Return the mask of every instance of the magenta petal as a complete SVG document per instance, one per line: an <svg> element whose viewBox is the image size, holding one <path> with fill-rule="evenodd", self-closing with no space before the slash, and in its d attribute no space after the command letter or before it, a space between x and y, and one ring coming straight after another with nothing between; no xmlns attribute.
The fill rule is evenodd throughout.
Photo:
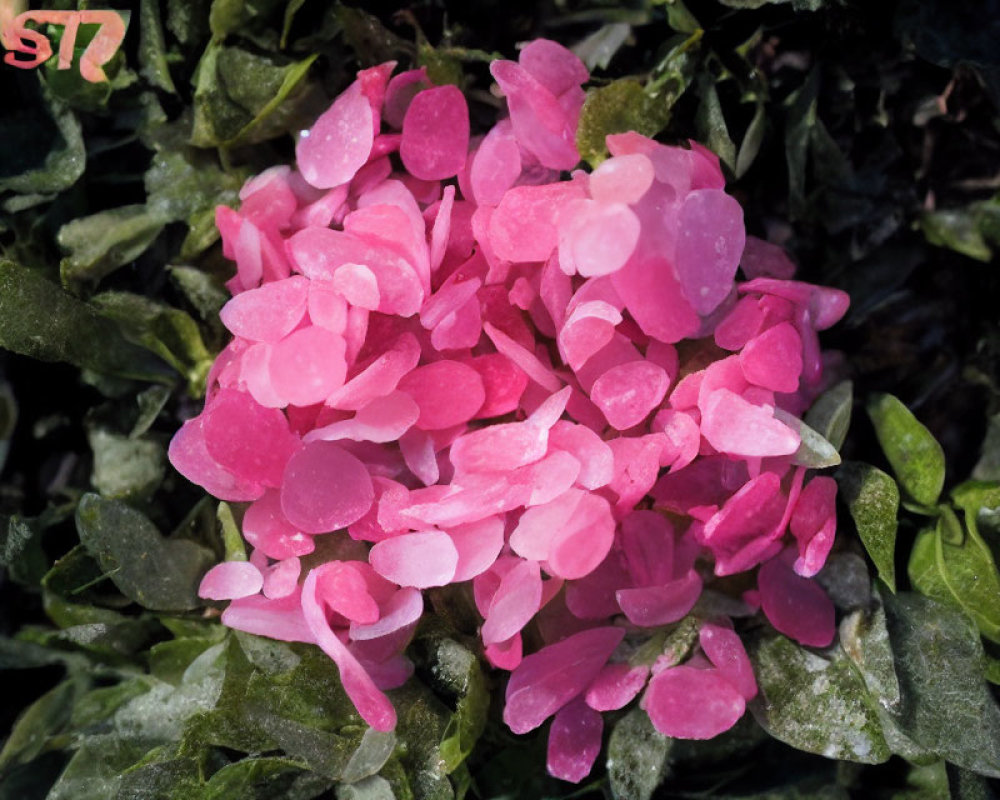
<svg viewBox="0 0 1000 800"><path fill-rule="evenodd" d="M199 416L184 423L171 440L168 451L168 457L171 464L179 473L192 482L202 487L214 496L227 501L247 501L256 499L264 493L265 487L259 483L238 478L218 463L210 454L206 445L203 428L204 416Z"/></svg>
<svg viewBox="0 0 1000 800"><path fill-rule="evenodd" d="M578 694L593 680L622 639L625 631L621 628L607 626L582 631L526 657L512 673L507 686L503 716L505 722L514 733L525 733L536 728Z"/></svg>
<svg viewBox="0 0 1000 800"><path fill-rule="evenodd" d="M246 561L227 561L215 565L202 578L199 588L199 596L211 600L230 600L257 594L263 586L263 577L257 567Z"/></svg>
<svg viewBox="0 0 1000 800"><path fill-rule="evenodd" d="M621 609L632 623L645 627L653 627L679 621L693 608L701 593L702 581L698 573L691 569L685 576L661 585L636 588L620 589L616 594Z"/></svg>
<svg viewBox="0 0 1000 800"><path fill-rule="evenodd" d="M587 705L580 697L556 712L549 734L547 750L547 768L550 775L577 784L589 774L601 749L603 722L601 714Z"/></svg>
<svg viewBox="0 0 1000 800"><path fill-rule="evenodd" d="M379 574L398 585L422 588L445 585L453 579L458 562L458 552L449 535L438 530L403 534L375 543L368 557L372 566Z"/></svg>
<svg viewBox="0 0 1000 800"><path fill-rule="evenodd" d="M421 410L416 425L423 430L438 430L454 426L472 419L485 402L485 390L479 373L471 367L458 361L442 360L416 368L399 382L398 388L412 397Z"/></svg>
<svg viewBox="0 0 1000 800"><path fill-rule="evenodd" d="M542 583L538 563L533 561L521 561L504 575L491 601L481 631L481 635L484 645L498 644L508 639L521 630L534 616L540 608L542 597Z"/></svg>
<svg viewBox="0 0 1000 800"><path fill-rule="evenodd" d="M308 533L321 533L345 527L361 518L371 506L374 498L374 489L367 469L361 461L338 445L331 442L318 441L307 444L289 460L283 478L281 492L281 508L287 519L301 530Z"/></svg>
<svg viewBox="0 0 1000 800"><path fill-rule="evenodd" d="M745 699L734 686L715 670L695 668L683 665L664 670L652 678L642 703L656 729L666 736L684 739L709 739L731 728L745 712Z"/></svg>
<svg viewBox="0 0 1000 800"><path fill-rule="evenodd" d="M577 55L562 45L549 39L539 38L531 41L521 49L518 60L519 64L556 96L560 95L572 87L581 85L590 78L587 68Z"/></svg>
<svg viewBox="0 0 1000 800"><path fill-rule="evenodd" d="M641 665L633 667L626 663L615 663L606 665L586 690L585 699L588 706L598 711L613 711L624 707L645 687L650 671L649 666Z"/></svg>
<svg viewBox="0 0 1000 800"><path fill-rule="evenodd" d="M613 367L598 378L592 386L591 399L601 410L612 426L618 430L626 430L638 424L663 400L670 382L669 378L661 366L646 361L635 361Z"/></svg>
<svg viewBox="0 0 1000 800"><path fill-rule="evenodd" d="M415 623L423 613L423 596L418 588L404 587L397 591L381 606L379 620L369 624L360 624L352 622L350 629L351 640L362 641L379 638L395 632L408 625Z"/></svg>
<svg viewBox="0 0 1000 800"><path fill-rule="evenodd" d="M470 128L468 108L464 97L458 87L447 85L424 90L416 95L410 103L403 120L400 156L406 169L415 177L425 180L440 180L454 177L464 166L469 144Z"/></svg>
<svg viewBox="0 0 1000 800"><path fill-rule="evenodd" d="M767 618L777 630L802 644L817 647L826 647L832 642L836 631L834 606L828 595L815 581L798 576L780 557L775 557L763 564L757 574L762 607Z"/></svg>
<svg viewBox="0 0 1000 800"><path fill-rule="evenodd" d="M368 99L362 92L361 83L355 82L337 98L331 107L319 117L311 129L303 134L296 147L296 157L302 175L309 183L318 188L330 188L349 182L368 159L374 139L374 116Z"/></svg>
<svg viewBox="0 0 1000 800"><path fill-rule="evenodd" d="M254 595L233 600L221 616L221 623L230 628L282 641L315 643L315 638L303 615L300 592L297 586L292 593L279 599L272 599L259 595Z"/></svg>
<svg viewBox="0 0 1000 800"><path fill-rule="evenodd" d="M305 581L302 592L302 613L317 643L338 666L343 687L363 719L373 728L380 731L392 730L396 723L396 714L391 702L377 687L361 665L331 629L324 610L317 596L317 582L327 565L311 570Z"/></svg>
<svg viewBox="0 0 1000 800"><path fill-rule="evenodd" d="M791 323L782 322L748 341L739 356L740 365L748 381L762 387L778 392L789 393L797 390L803 366L801 338Z"/></svg>
<svg viewBox="0 0 1000 800"><path fill-rule="evenodd" d="M458 554L458 561L452 581L456 583L468 580L485 571L495 562L504 544L504 519L499 516L492 516L481 520L454 527L449 532Z"/></svg>
<svg viewBox="0 0 1000 800"><path fill-rule="evenodd" d="M800 556L794 566L795 571L804 577L815 575L822 567L833 543L836 526L835 500L837 491L837 485L834 479L826 476L814 477L805 487L796 502L789 526L799 545Z"/></svg>
<svg viewBox="0 0 1000 800"><path fill-rule="evenodd" d="M588 492L582 498L565 526L555 533L547 559L547 569L552 575L569 580L581 578L593 571L606 557L614 541L615 524L610 505L604 497Z"/></svg>
<svg viewBox="0 0 1000 800"><path fill-rule="evenodd" d="M744 246L745 238L742 209L736 200L720 190L704 189L691 192L684 200L680 210L678 240L676 246L675 264L679 281L685 296L699 314L706 315L716 308L733 289L733 281Z"/></svg>
<svg viewBox="0 0 1000 800"><path fill-rule="evenodd" d="M699 640L702 650L723 677L730 681L745 699L749 700L756 696L758 689L751 664L741 639L731 628L705 621L701 627L699 633Z"/></svg>
<svg viewBox="0 0 1000 800"><path fill-rule="evenodd" d="M773 417L773 410L765 407L754 405L728 389L718 389L711 393L704 404L701 431L706 440L718 451L742 457L758 457L790 455L798 449L800 442L799 434Z"/></svg>
<svg viewBox="0 0 1000 800"><path fill-rule="evenodd" d="M234 335L254 341L276 342L295 329L305 313L309 281L301 276L293 276L286 279L268 283L235 296L220 310L219 315L222 322Z"/></svg>

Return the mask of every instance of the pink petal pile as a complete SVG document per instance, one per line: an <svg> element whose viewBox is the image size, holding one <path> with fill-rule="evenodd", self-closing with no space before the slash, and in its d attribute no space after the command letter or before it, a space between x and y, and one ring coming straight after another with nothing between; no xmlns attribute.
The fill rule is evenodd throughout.
<svg viewBox="0 0 1000 800"><path fill-rule="evenodd" d="M423 589L467 582L480 614L485 658L509 673L504 720L520 734L550 719L549 770L570 782L586 777L601 746L602 713L639 700L657 729L671 737L710 738L734 725L758 687L731 618L763 612L776 629L806 645L825 647L834 638L834 607L813 578L834 543L836 486L830 477L808 477L798 418L825 385L817 332L837 322L848 306L844 293L793 281L794 266L779 248L745 234L741 207L726 193L718 160L702 146L669 147L632 132L606 138L611 157L590 173L579 170L575 138L588 72L572 52L542 39L490 67L510 112L484 136L471 136L467 101L454 86L433 86L422 69L392 75L393 63L365 70L297 142L297 169L276 166L245 184L240 210L217 209L224 252L238 267L221 319L235 337L213 365L204 410L180 429L169 448L174 467L220 499L248 503L242 524L251 559L217 565L203 579L203 597L231 601L221 617L226 626L278 639L316 643L334 660L360 716L377 730L393 729L397 717L384 691L403 684L413 669L404 651L424 611ZM694 611L700 623L696 645L683 659L642 646ZM713 579L756 569L756 586L721 603ZM707 584L716 601L698 603Z"/></svg>

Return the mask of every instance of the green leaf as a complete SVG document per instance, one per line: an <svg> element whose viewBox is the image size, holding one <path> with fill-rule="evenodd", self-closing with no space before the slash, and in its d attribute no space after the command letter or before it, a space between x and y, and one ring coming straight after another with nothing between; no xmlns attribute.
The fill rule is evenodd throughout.
<svg viewBox="0 0 1000 800"><path fill-rule="evenodd" d="M653 726L647 713L642 708L634 707L614 724L608 741L607 768L610 792L615 800L650 800L656 790L670 774L669 761L673 740L660 734Z"/></svg>
<svg viewBox="0 0 1000 800"><path fill-rule="evenodd" d="M148 388L139 393L136 397L139 412L135 422L129 434L129 438L135 439L144 435L152 426L165 406L171 395L171 391L169 387L157 385Z"/></svg>
<svg viewBox="0 0 1000 800"><path fill-rule="evenodd" d="M234 33L244 32L248 29L271 23L273 15L287 0L213 0L209 14L209 24L213 37L221 40Z"/></svg>
<svg viewBox="0 0 1000 800"><path fill-rule="evenodd" d="M195 608L201 604L196 593L200 579L215 560L211 552L193 542L180 539L165 540L146 516L119 501L105 499L93 494L86 494L81 500L76 513L77 529L82 543L98 561L102 568L127 597L152 610L183 610Z"/></svg>
<svg viewBox="0 0 1000 800"><path fill-rule="evenodd" d="M306 98L304 79L316 55L294 63L274 56L259 55L237 47L225 47L213 41L206 50L198 67L194 95L194 116L191 143L200 147L245 145L263 141L306 125L308 121L300 118L299 106Z"/></svg>
<svg viewBox="0 0 1000 800"><path fill-rule="evenodd" d="M702 74L699 84L699 94L701 99L695 119L699 138L712 150L729 169L736 171L736 147L730 135L716 87L714 77L707 72Z"/></svg>
<svg viewBox="0 0 1000 800"><path fill-rule="evenodd" d="M149 661L150 673L159 680L177 686L181 684L184 674L194 660L210 648L220 643L216 638L208 637L186 637L156 644L149 651Z"/></svg>
<svg viewBox="0 0 1000 800"><path fill-rule="evenodd" d="M835 447L820 434L799 418L779 408L774 408L774 417L800 434L800 445L792 459L792 464L812 469L821 469L841 464L841 458Z"/></svg>
<svg viewBox="0 0 1000 800"><path fill-rule="evenodd" d="M199 796L199 800L270 800L281 798L290 800L312 798L331 788L333 782L327 778L305 771L301 763L285 758L269 756L248 758L226 765L213 774Z"/></svg>
<svg viewBox="0 0 1000 800"><path fill-rule="evenodd" d="M748 705L756 720L772 736L799 749L843 760L874 764L886 761L891 754L882 731L876 703L853 664L839 648L827 659L802 647L781 635L761 637L751 645L750 654L761 693Z"/></svg>
<svg viewBox="0 0 1000 800"><path fill-rule="evenodd" d="M75 753L49 793L46 800L106 800L122 797L117 793L122 779L120 774L134 764L145 754L145 747L127 738L109 734L109 735L87 737Z"/></svg>
<svg viewBox="0 0 1000 800"><path fill-rule="evenodd" d="M337 793L337 800L397 800L391 785L386 779L379 776L372 776L358 783L338 786Z"/></svg>
<svg viewBox="0 0 1000 800"><path fill-rule="evenodd" d="M442 638L433 646L432 659L432 669L436 679L449 694L457 698L455 712L447 724L440 745L440 754L445 763L444 769L449 774L455 771L472 753L477 742L485 729L490 703L490 693L486 678L475 653L452 639Z"/></svg>
<svg viewBox="0 0 1000 800"><path fill-rule="evenodd" d="M1000 412L989 417L986 435L982 444L980 457L972 473L972 479L987 481L1000 481Z"/></svg>
<svg viewBox="0 0 1000 800"><path fill-rule="evenodd" d="M751 167L760 151L767 125L766 108L764 101L758 101L754 115L747 128L736 156L734 174L737 179L743 176Z"/></svg>
<svg viewBox="0 0 1000 800"><path fill-rule="evenodd" d="M90 425L87 433L88 441L94 457L91 483L103 497L132 500L149 498L160 484L166 472L166 451L160 443L147 439L135 439L115 433L102 426Z"/></svg>
<svg viewBox="0 0 1000 800"><path fill-rule="evenodd" d="M65 285L96 283L117 269L133 261L146 251L164 228L167 220L143 204L131 204L75 219L60 228L57 238L58 244L67 254L60 264L60 274Z"/></svg>
<svg viewBox="0 0 1000 800"><path fill-rule="evenodd" d="M79 689L75 681L68 680L59 684L41 697L21 713L16 722L0 753L0 777L9 771L13 766L29 762L43 751L50 736L60 731L69 719L73 700Z"/></svg>
<svg viewBox="0 0 1000 800"><path fill-rule="evenodd" d="M881 604L875 604L871 611L858 610L844 618L839 627L839 640L844 651L860 672L868 690L876 699L881 708L898 711L901 701L900 685L895 671L894 658L886 622L885 611Z"/></svg>
<svg viewBox="0 0 1000 800"><path fill-rule="evenodd" d="M889 475L873 466L859 462L846 462L836 474L841 493L854 521L860 537L881 579L895 592L895 547L898 523L899 491L896 483Z"/></svg>
<svg viewBox="0 0 1000 800"><path fill-rule="evenodd" d="M222 284L206 272L192 267L172 266L169 269L171 277L198 312L203 320L214 319L218 312L229 299L229 295ZM213 218L213 230L215 229Z"/></svg>
<svg viewBox="0 0 1000 800"><path fill-rule="evenodd" d="M1000 711L983 678L983 650L979 635L972 623L962 612L913 593L883 596L888 630L901 692L901 706L893 717L903 733L920 746L961 767L992 777L1000 777Z"/></svg>
<svg viewBox="0 0 1000 800"><path fill-rule="evenodd" d="M804 417L804 421L820 435L824 437L838 452L845 441L850 423L853 404L853 383L849 380L845 380L832 387L817 398Z"/></svg>
<svg viewBox="0 0 1000 800"><path fill-rule="evenodd" d="M724 5L736 9L757 9L767 5L777 5L786 4L790 2L796 11L818 11L824 4L826 0L719 0Z"/></svg>
<svg viewBox="0 0 1000 800"><path fill-rule="evenodd" d="M39 275L10 261L0 259L0 347L44 361L62 361L106 375L164 382L169 381L172 373L163 363L144 350L127 341L115 323L101 316L92 306L73 297Z"/></svg>
<svg viewBox="0 0 1000 800"><path fill-rule="evenodd" d="M963 209L927 211L920 218L920 226L928 242L932 245L947 248L973 259L988 263L992 257L992 250L979 229L974 215Z"/></svg>
<svg viewBox="0 0 1000 800"><path fill-rule="evenodd" d="M868 413L874 425L879 442L903 490L915 501L926 506L933 506L937 501L944 483L945 473L944 453L940 445L929 432L897 398L889 394L874 395L867 405Z"/></svg>
<svg viewBox="0 0 1000 800"><path fill-rule="evenodd" d="M162 24L160 13L160 4L155 0L140 0L139 15L139 46L138 55L141 66L140 73L151 85L175 95L177 91L170 74Z"/></svg>
<svg viewBox="0 0 1000 800"><path fill-rule="evenodd" d="M581 114L576 136L576 144L582 158L594 167L607 157L606 135L631 131L652 137L661 131L669 121L670 105L663 99L647 93L638 79L623 78L612 82L606 86L589 90Z"/></svg>
<svg viewBox="0 0 1000 800"><path fill-rule="evenodd" d="M245 543L235 519L231 507L228 503L220 501L217 507L216 516L222 535L225 561L246 561L247 557Z"/></svg>
<svg viewBox="0 0 1000 800"><path fill-rule="evenodd" d="M25 518L16 514L8 517L0 515L0 563L12 581L25 586L37 586L48 567L48 561L41 546L41 539L46 527L39 518Z"/></svg>

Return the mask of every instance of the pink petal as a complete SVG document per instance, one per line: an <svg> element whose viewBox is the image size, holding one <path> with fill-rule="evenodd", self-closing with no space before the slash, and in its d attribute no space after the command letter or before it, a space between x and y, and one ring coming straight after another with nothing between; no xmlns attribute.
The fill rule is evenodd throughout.
<svg viewBox="0 0 1000 800"><path fill-rule="evenodd" d="M406 169L415 177L425 180L440 180L454 177L464 166L469 144L470 127L468 108L464 97L458 87L447 85L424 90L416 95L408 106L403 122L400 155Z"/></svg>
<svg viewBox="0 0 1000 800"><path fill-rule="evenodd" d="M656 586L621 589L617 592L617 598L621 609L632 623L645 627L654 627L672 623L681 619L689 613L699 598L702 588L702 580L694 570L690 570L685 576Z"/></svg>
<svg viewBox="0 0 1000 800"><path fill-rule="evenodd" d="M348 316L347 303L344 297L335 287L332 281L316 279L309 281L308 294L308 314L311 322L332 332L343 335L346 329Z"/></svg>
<svg viewBox="0 0 1000 800"><path fill-rule="evenodd" d="M727 679L747 701L757 695L758 689L751 664L741 639L731 628L709 622L703 622L699 631L699 640L702 650L723 677Z"/></svg>
<svg viewBox="0 0 1000 800"><path fill-rule="evenodd" d="M269 490L262 497L249 506L243 518L243 534L247 541L261 552L271 558L282 560L311 553L315 546L313 539L302 532L287 520L281 510L280 501L280 493L276 490Z"/></svg>
<svg viewBox="0 0 1000 800"><path fill-rule="evenodd" d="M520 151L509 121L505 120L494 126L479 145L472 163L470 178L473 192L476 202L481 205L497 205L519 177L522 168Z"/></svg>
<svg viewBox="0 0 1000 800"><path fill-rule="evenodd" d="M815 575L822 567L833 541L836 525L835 501L837 490L837 485L834 479L826 476L813 477L800 494L790 520L790 529L799 543L800 557L794 565L795 571L804 577Z"/></svg>
<svg viewBox="0 0 1000 800"><path fill-rule="evenodd" d="M205 442L203 427L204 417L200 416L185 422L171 440L168 451L168 457L172 466L188 480L202 487L215 497L229 501L247 501L256 499L264 493L265 487L259 483L239 478L223 467L210 455Z"/></svg>
<svg viewBox="0 0 1000 800"><path fill-rule="evenodd" d="M586 492L565 526L555 534L547 559L547 571L553 575L567 580L581 578L595 569L606 557L614 540L615 524L609 502L605 498Z"/></svg>
<svg viewBox="0 0 1000 800"><path fill-rule="evenodd" d="M284 475L281 492L281 507L286 519L305 533L321 533L342 528L361 518L371 506L374 498L374 491L368 471L363 463L340 446L331 442L316 441L307 444L289 460Z"/></svg>
<svg viewBox="0 0 1000 800"><path fill-rule="evenodd" d="M587 427L561 420L556 422L549 432L548 442L551 449L564 451L574 456L581 466L577 481L582 488L594 490L610 482L613 476L614 458L612 450L599 436Z"/></svg>
<svg viewBox="0 0 1000 800"><path fill-rule="evenodd" d="M800 442L799 434L774 418L772 410L752 404L728 389L718 389L710 394L703 408L701 431L706 440L718 451L743 457L791 455L798 449Z"/></svg>
<svg viewBox="0 0 1000 800"><path fill-rule="evenodd" d="M365 670L331 629L317 593L318 579L330 565L324 565L311 571L307 577L302 590L302 613L317 643L338 666L343 687L364 720L372 727L380 731L392 730L396 723L396 714L388 698L379 690Z"/></svg>
<svg viewBox="0 0 1000 800"><path fill-rule="evenodd" d="M763 564L758 572L758 583L763 611L770 622L777 630L804 645L816 647L826 647L832 642L836 631L834 605L826 593L815 581L798 576L780 557L775 557Z"/></svg>
<svg viewBox="0 0 1000 800"><path fill-rule="evenodd" d="M641 665L633 667L626 663L613 663L605 666L586 690L585 699L588 706L597 711L614 711L622 708L634 699L645 686L650 672L649 666Z"/></svg>
<svg viewBox="0 0 1000 800"><path fill-rule="evenodd" d="M338 422L313 430L304 437L304 441L347 439L384 443L396 441L413 426L419 416L419 408L409 395L400 391L394 391L383 397L374 399L356 413L355 418Z"/></svg>
<svg viewBox="0 0 1000 800"><path fill-rule="evenodd" d="M301 572L301 563L299 558L293 556L277 562L264 573L263 592L264 596L270 599L279 599L287 596L296 590Z"/></svg>
<svg viewBox="0 0 1000 800"><path fill-rule="evenodd" d="M589 358L610 342L613 337L615 328L622 320L621 314L616 308L602 301L594 301L581 304L574 308L558 335L558 344L561 352L570 367L576 370L583 366Z"/></svg>
<svg viewBox="0 0 1000 800"><path fill-rule="evenodd" d="M261 591L263 584L263 577L257 567L246 561L227 561L215 565L203 576L199 588L199 596L211 600L230 600L257 594Z"/></svg>
<svg viewBox="0 0 1000 800"><path fill-rule="evenodd" d="M742 297L716 328L714 334L715 341L718 346L726 350L735 351L741 350L750 340L758 334L765 322L766 312L761 306L756 297Z"/></svg>
<svg viewBox="0 0 1000 800"><path fill-rule="evenodd" d="M333 284L335 289L342 294L348 303L370 310L376 310L380 304L380 296L376 276L367 266L355 264L344 264L335 271L333 277Z"/></svg>
<svg viewBox="0 0 1000 800"><path fill-rule="evenodd" d="M458 562L458 552L449 535L439 530L404 534L376 543L369 554L370 563L379 574L399 585L426 588L445 585L453 580Z"/></svg>
<svg viewBox="0 0 1000 800"><path fill-rule="evenodd" d="M700 322L691 305L681 292L681 288L669 263L661 256L635 253L624 267L612 275L613 284L637 323L647 335L668 343L677 342L694 334L698 329Z"/></svg>
<svg viewBox="0 0 1000 800"><path fill-rule="evenodd" d="M361 371L330 395L327 401L330 406L340 409L356 411L366 406L376 398L385 396L395 390L400 380L416 366L420 357L420 345L412 333L403 333L390 348L377 357Z"/></svg>
<svg viewBox="0 0 1000 800"><path fill-rule="evenodd" d="M292 593L279 599L269 599L259 594L233 600L222 614L221 621L227 627L281 641L315 643L315 638L304 617L301 606L301 594L297 587Z"/></svg>
<svg viewBox="0 0 1000 800"><path fill-rule="evenodd" d="M538 563L533 561L521 561L504 575L490 603L481 632L481 637L484 645L497 644L508 639L521 630L539 610L542 598L542 583Z"/></svg>
<svg viewBox="0 0 1000 800"><path fill-rule="evenodd" d="M683 665L664 670L652 678L642 703L656 729L666 736L685 739L710 739L732 727L745 712L745 700L738 690L715 670L699 669Z"/></svg>
<svg viewBox="0 0 1000 800"><path fill-rule="evenodd" d="M784 249L779 246L753 236L747 236L745 246L740 265L745 275L750 279L761 277L768 277L782 279L792 279L796 270L796 266L790 259Z"/></svg>
<svg viewBox="0 0 1000 800"><path fill-rule="evenodd" d="M423 430L439 430L465 422L473 418L485 402L485 390L479 373L471 367L458 361L442 360L414 369L399 382L398 388L412 397L421 411L416 425Z"/></svg>
<svg viewBox="0 0 1000 800"><path fill-rule="evenodd" d="M335 390L343 385L347 370L345 339L316 324L299 329L290 334L274 346L269 361L269 368L273 389L290 404L304 406L322 402Z"/></svg>
<svg viewBox="0 0 1000 800"><path fill-rule="evenodd" d="M613 157L601 163L590 175L589 186L591 196L596 200L602 202L631 204L637 202L651 186L654 179L653 164L646 155L636 153Z"/></svg>
<svg viewBox="0 0 1000 800"><path fill-rule="evenodd" d="M305 314L309 281L299 275L282 280L268 283L258 288L243 292L231 299L219 312L223 324L235 335L254 341L276 342L294 330Z"/></svg>
<svg viewBox="0 0 1000 800"><path fill-rule="evenodd" d="M518 667L523 658L522 652L523 644L521 634L517 634L505 642L490 645L485 648L484 654L489 664L498 669L512 671Z"/></svg>
<svg viewBox="0 0 1000 800"><path fill-rule="evenodd" d="M564 205L559 215L559 257L561 269L570 274L575 272L585 277L593 277L614 273L622 268L634 251L640 235L640 223L638 218L628 206L622 203L601 203L585 199L580 199Z"/></svg>
<svg viewBox="0 0 1000 800"><path fill-rule="evenodd" d="M583 197L583 190L573 183L559 183L540 186L519 186L507 191L490 219L489 226L489 239L499 258L511 261L545 261L558 244L557 216L561 207L573 198Z"/></svg>
<svg viewBox="0 0 1000 800"><path fill-rule="evenodd" d="M483 382L485 394L485 401L473 419L485 419L510 413L515 410L528 382L526 373L505 356L498 352L474 357L466 363L478 372Z"/></svg>
<svg viewBox="0 0 1000 800"><path fill-rule="evenodd" d="M595 381L591 390L591 399L601 410L612 426L618 430L626 430L641 422L663 399L669 386L669 378L662 367L647 361L636 361L612 367Z"/></svg>
<svg viewBox="0 0 1000 800"><path fill-rule="evenodd" d="M388 125L396 129L402 128L407 108L416 94L431 86L426 74L426 67L402 72L391 78L387 84L383 112L383 118Z"/></svg>
<svg viewBox="0 0 1000 800"><path fill-rule="evenodd" d="M683 201L680 212L678 240L676 246L675 264L682 291L697 313L705 315L714 310L731 291L745 240L742 209L736 200L720 190L704 189L691 192Z"/></svg>
<svg viewBox="0 0 1000 800"><path fill-rule="evenodd" d="M624 630L616 627L599 627L580 632L526 657L512 673L507 686L503 716L505 722L514 733L525 733L536 728L578 694L592 681L624 636Z"/></svg>
<svg viewBox="0 0 1000 800"><path fill-rule="evenodd" d="M481 520L454 527L449 532L458 555L458 561L452 582L457 583L471 579L489 569L497 559L504 545L504 519L499 516L492 516Z"/></svg>
<svg viewBox="0 0 1000 800"><path fill-rule="evenodd" d="M370 103L362 92L361 84L356 81L336 99L331 107L319 117L310 130L302 134L296 146L297 163L303 176L309 183L318 188L330 188L349 182L368 159L374 139L374 117Z"/></svg>
<svg viewBox="0 0 1000 800"><path fill-rule="evenodd" d="M579 57L562 45L548 39L540 38L533 40L521 49L518 60L519 64L556 96L560 95L572 87L581 85L589 79L589 72Z"/></svg>
<svg viewBox="0 0 1000 800"><path fill-rule="evenodd" d="M378 604L368 591L367 583L362 575L351 562L331 561L325 564L318 578L316 594L333 611L350 621L365 624L374 623L379 617Z"/></svg>
<svg viewBox="0 0 1000 800"><path fill-rule="evenodd" d="M512 550L523 558L541 561L547 560L559 531L567 527L586 493L579 490L570 490L548 503L534 506L523 513L511 534L509 543Z"/></svg>
<svg viewBox="0 0 1000 800"><path fill-rule="evenodd" d="M486 321L483 326L484 331L496 347L498 351L507 357L533 380L545 389L555 392L562 388L560 380L538 357L501 330Z"/></svg>
<svg viewBox="0 0 1000 800"><path fill-rule="evenodd" d="M380 608L380 615L377 621L367 624L352 623L350 629L351 639L355 641L365 641L386 636L416 622L421 617L424 607L423 596L418 588L404 587L395 592Z"/></svg>
<svg viewBox="0 0 1000 800"><path fill-rule="evenodd" d="M787 322L782 322L758 335L747 343L739 356L740 363L747 380L757 385L777 392L790 393L798 389L803 363L801 338L792 325Z"/></svg>
<svg viewBox="0 0 1000 800"><path fill-rule="evenodd" d="M440 477L440 470L435 450L433 438L425 431L414 428L408 431L400 437L399 443L407 468L426 486L436 484Z"/></svg>
<svg viewBox="0 0 1000 800"><path fill-rule="evenodd" d="M601 749L603 722L601 714L587 705L580 697L556 712L549 734L547 752L547 771L554 777L574 783L579 783L589 774Z"/></svg>
<svg viewBox="0 0 1000 800"><path fill-rule="evenodd" d="M438 207L433 226L430 247L430 268L432 272L439 268L445 256L451 231L451 217L454 209L455 195L455 186L445 186L442 199Z"/></svg>

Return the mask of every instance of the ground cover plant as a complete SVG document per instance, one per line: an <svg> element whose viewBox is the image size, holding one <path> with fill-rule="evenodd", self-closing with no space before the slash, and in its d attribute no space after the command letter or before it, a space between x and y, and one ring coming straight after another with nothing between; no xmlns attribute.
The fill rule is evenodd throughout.
<svg viewBox="0 0 1000 800"><path fill-rule="evenodd" d="M419 797L985 797L1000 774L1000 618L996 280L998 141L997 9L936 3L698 2L353 5L296 0L109 3L129 20L123 47L96 82L51 60L34 70L0 67L6 102L0 114L0 342L3 364L0 662L6 682L0 797ZM72 53L79 59L97 28L81 26ZM65 29L40 27L57 46Z"/></svg>

